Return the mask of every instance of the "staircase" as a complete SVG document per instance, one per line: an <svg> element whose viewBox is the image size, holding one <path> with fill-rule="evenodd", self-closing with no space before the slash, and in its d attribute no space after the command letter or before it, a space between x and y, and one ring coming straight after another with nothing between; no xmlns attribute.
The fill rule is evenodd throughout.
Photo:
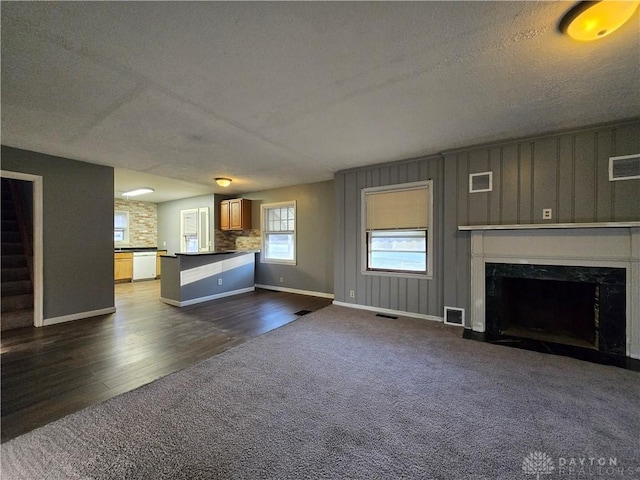
<svg viewBox="0 0 640 480"><path fill-rule="evenodd" d="M1 178L1 267L0 286L1 304L0 331L29 326L33 326L33 306L34 302L31 270L32 266L31 241L26 233L26 229L22 225L22 233L19 218L24 222L24 217L21 213L20 199L16 199L14 195L18 190L11 187L12 180L5 178Z"/></svg>

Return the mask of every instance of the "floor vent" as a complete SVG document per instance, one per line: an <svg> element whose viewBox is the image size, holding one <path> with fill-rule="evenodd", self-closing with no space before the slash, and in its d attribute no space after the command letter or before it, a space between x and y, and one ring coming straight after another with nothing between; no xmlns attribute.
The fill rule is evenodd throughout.
<svg viewBox="0 0 640 480"><path fill-rule="evenodd" d="M309 313L311 313L311 311L307 310L300 310L296 312L295 311L295 315L301 316L305 315Z"/></svg>
<svg viewBox="0 0 640 480"><path fill-rule="evenodd" d="M397 318L399 317L390 315L382 314L379 313L375 315L378 317L379 317L391 319L399 319Z"/></svg>
<svg viewBox="0 0 640 480"><path fill-rule="evenodd" d="M612 181L636 179L640 179L640 154L633 154L635 155L618 156L609 158L609 180Z"/></svg>
<svg viewBox="0 0 640 480"><path fill-rule="evenodd" d="M449 325L464 326L465 320L465 311L463 308L449 307L445 306L444 311L444 323Z"/></svg>

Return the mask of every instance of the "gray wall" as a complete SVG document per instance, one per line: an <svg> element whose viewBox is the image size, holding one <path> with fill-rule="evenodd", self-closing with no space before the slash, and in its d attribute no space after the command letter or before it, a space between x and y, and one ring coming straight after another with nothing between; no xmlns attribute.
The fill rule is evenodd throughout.
<svg viewBox="0 0 640 480"><path fill-rule="evenodd" d="M114 307L113 252L113 193L114 189L113 168L2 146L2 169L43 176L43 279L44 283L43 306L45 319Z"/></svg>
<svg viewBox="0 0 640 480"><path fill-rule="evenodd" d="M335 299L343 302L437 316L443 316L443 306L469 308L470 274L470 233L457 231L459 225L553 223L572 223L640 220L640 180L608 182L608 157L640 153L640 120L614 124L450 151L436 157L398 162L338 172L335 176L336 217L335 234ZM360 192L362 188L429 179L434 180L434 280L421 280L361 275ZM493 171L493 192L468 194L468 174ZM542 220L542 208L553 208L553 220ZM355 290L355 299L349 298L348 290Z"/></svg>
<svg viewBox="0 0 640 480"><path fill-rule="evenodd" d="M444 256L445 266L444 305L469 309L470 295L470 233L457 231L458 225L551 223L572 223L640 220L640 180L608 181L608 157L640 153L640 120L613 125L590 128L515 141L469 148L445 153L444 216ZM493 171L493 192L468 194L468 174L484 171ZM542 208L553 208L553 220L542 220Z"/></svg>
<svg viewBox="0 0 640 480"><path fill-rule="evenodd" d="M336 209L335 214L335 254L334 258L335 280L335 300L349 303L436 316L442 316L443 264L442 260L443 206L443 158L439 156L431 157L368 167L339 172L335 176ZM361 275L361 190L367 187L380 186L426 180L433 179L434 216L433 235L434 274L431 280L368 275ZM349 290L355 290L355 298L349 298Z"/></svg>
<svg viewBox="0 0 640 480"><path fill-rule="evenodd" d="M252 200L252 224L254 229L260 229L260 204L294 200L297 201L296 239L297 243L297 265L282 265L262 263L258 259L256 267L256 283L266 285L325 293L333 293L333 281L334 277L333 266L334 198L333 181L326 181L245 194L241 197ZM278 280L283 277L283 283Z"/></svg>
<svg viewBox="0 0 640 480"><path fill-rule="evenodd" d="M205 195L178 200L160 203L157 206L158 232L158 238L157 243L158 249L166 249L170 255L181 251L180 242L180 211L188 209L208 207L209 209L210 238L213 247L214 235L214 227L217 220L218 207L215 206L214 198L213 194Z"/></svg>

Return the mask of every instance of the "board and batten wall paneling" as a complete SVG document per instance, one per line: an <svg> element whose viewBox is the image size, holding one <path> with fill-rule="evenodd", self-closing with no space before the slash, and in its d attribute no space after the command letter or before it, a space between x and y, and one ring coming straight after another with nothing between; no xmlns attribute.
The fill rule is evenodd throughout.
<svg viewBox="0 0 640 480"><path fill-rule="evenodd" d="M443 313L442 297L443 291L443 225L444 199L443 184L444 172L443 159L440 155L426 158L409 160L343 171L335 174L335 203L334 294L337 301L372 307L395 310L441 317ZM361 213L361 192L363 188L420 181L433 179L434 216L432 229L430 233L433 237L433 279L429 280L378 275L365 275L361 273L362 248ZM354 290L354 297L350 298L350 290Z"/></svg>
<svg viewBox="0 0 640 480"><path fill-rule="evenodd" d="M444 282L444 305L468 309L470 284L470 246L469 233L456 230L459 225L551 223L578 223L640 220L640 179L610 182L608 178L608 157L640 153L640 119L614 125L596 127L485 146L477 146L444 153ZM468 174L493 171L493 191L469 194ZM541 211L546 208L552 208L552 220L543 220Z"/></svg>

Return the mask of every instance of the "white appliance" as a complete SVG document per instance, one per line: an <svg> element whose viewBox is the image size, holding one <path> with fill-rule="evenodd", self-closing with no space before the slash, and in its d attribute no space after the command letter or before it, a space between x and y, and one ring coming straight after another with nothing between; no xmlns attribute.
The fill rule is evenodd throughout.
<svg viewBox="0 0 640 480"><path fill-rule="evenodd" d="M139 252L133 252L133 281L137 280L154 279L156 276L156 262L157 252L153 251L141 251Z"/></svg>

